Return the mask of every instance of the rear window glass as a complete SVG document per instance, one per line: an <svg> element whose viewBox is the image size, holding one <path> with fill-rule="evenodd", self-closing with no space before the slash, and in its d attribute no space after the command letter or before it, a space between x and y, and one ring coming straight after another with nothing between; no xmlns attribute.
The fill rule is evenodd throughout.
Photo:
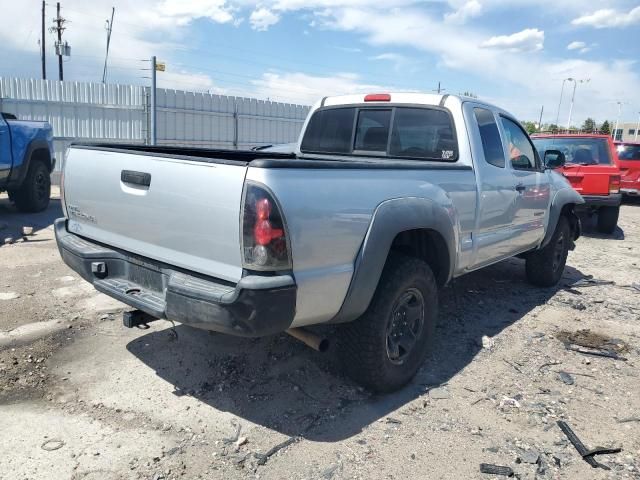
<svg viewBox="0 0 640 480"><path fill-rule="evenodd" d="M640 144L634 145L621 144L616 146L617 150L618 156L620 160L636 160L640 161Z"/></svg>
<svg viewBox="0 0 640 480"><path fill-rule="evenodd" d="M544 158L545 151L550 150L559 150L565 155L566 163L585 165L612 165L611 154L608 141L603 138L564 138L560 137L556 138L551 138L532 138L533 142L541 158Z"/></svg>
<svg viewBox="0 0 640 480"><path fill-rule="evenodd" d="M354 122L355 108L344 108L340 109L322 110L315 113L311 119L308 126L303 140L301 146L301 151L332 153L347 153L351 152L351 145L352 131Z"/></svg>
<svg viewBox="0 0 640 480"><path fill-rule="evenodd" d="M455 161L458 157L457 141L451 118L447 111L435 108L392 107L388 108L370 108L345 107L320 110L313 115L306 130L301 146L301 151L310 153L370 154L395 157L445 161ZM340 134L339 140L327 137L334 136Z"/></svg>
<svg viewBox="0 0 640 480"><path fill-rule="evenodd" d="M391 109L383 110L370 110L366 109L359 111L354 150L380 152L386 152L390 127L392 110Z"/></svg>
<svg viewBox="0 0 640 480"><path fill-rule="evenodd" d="M457 158L457 144L449 115L445 111L431 109L409 108L398 108L395 115L391 141L390 154L395 156L442 160L451 160Z"/></svg>

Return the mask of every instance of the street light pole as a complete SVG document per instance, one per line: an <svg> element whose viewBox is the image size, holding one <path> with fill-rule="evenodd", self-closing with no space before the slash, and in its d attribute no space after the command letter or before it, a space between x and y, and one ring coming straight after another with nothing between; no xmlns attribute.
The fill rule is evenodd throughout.
<svg viewBox="0 0 640 480"><path fill-rule="evenodd" d="M622 106L622 102L620 101L617 102L618 106L618 113L615 126L613 138L614 142L616 140L618 129L619 124L619 120L621 115Z"/></svg>
<svg viewBox="0 0 640 480"><path fill-rule="evenodd" d="M636 127L634 141L636 141L637 143L638 137L638 131L640 128L640 112L638 112L638 121Z"/></svg>
<svg viewBox="0 0 640 480"><path fill-rule="evenodd" d="M567 131L569 131L571 122L573 108L574 104L575 94L577 86L577 82L576 80L571 78L567 80L573 81L574 85L571 100L569 113L567 125Z"/></svg>
<svg viewBox="0 0 640 480"><path fill-rule="evenodd" d="M563 79L561 90L560 98L557 112L557 116L555 124L557 128L558 127L560 111L562 101L564 85L567 80L572 80L570 79Z"/></svg>

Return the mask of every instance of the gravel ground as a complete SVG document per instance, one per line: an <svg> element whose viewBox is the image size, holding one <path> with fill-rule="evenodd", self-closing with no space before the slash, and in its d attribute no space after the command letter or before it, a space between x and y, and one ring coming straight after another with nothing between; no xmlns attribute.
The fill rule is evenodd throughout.
<svg viewBox="0 0 640 480"><path fill-rule="evenodd" d="M59 260L51 224L61 213L57 197L48 212L28 216L14 212L5 196L0 195L0 446L0 479L172 479L176 478L351 479L464 479L501 478L480 473L480 463L508 466L522 479L640 479L640 385L636 366L640 360L640 291L630 286L640 280L640 204L623 205L619 230L612 236L597 235L588 221L576 250L570 254L564 278L556 289L537 289L525 284L523 262L515 259L460 278L442 292L437 347L411 385L393 395L373 396L342 376L331 352L319 355L285 334L263 339L240 339L201 331L163 321L153 322L147 330L123 328L120 319L125 306L94 291ZM557 425L557 420L566 420L587 447L621 447L623 452L596 457L612 470L594 469L584 462ZM565 343L595 347L617 353L618 359L588 355L565 348ZM589 276L613 284L566 287ZM34 226L34 233L22 240L21 226Z"/></svg>

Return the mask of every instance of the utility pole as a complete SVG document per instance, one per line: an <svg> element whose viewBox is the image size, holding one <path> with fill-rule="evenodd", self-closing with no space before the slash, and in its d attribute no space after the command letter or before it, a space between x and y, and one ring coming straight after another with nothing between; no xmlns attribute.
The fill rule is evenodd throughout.
<svg viewBox="0 0 640 480"><path fill-rule="evenodd" d="M63 72L63 56L69 56L69 48L67 44L62 44L62 34L65 29L64 25L67 21L61 17L60 12L61 7L59 2L57 2L57 17L53 20L56 25L49 30L57 32L56 53L58 57L59 77L60 82L64 79Z"/></svg>
<svg viewBox="0 0 640 480"><path fill-rule="evenodd" d="M151 89L150 122L151 138L150 136L151 145L156 145L157 141L156 111L156 67L157 69L156 60L156 56L151 56Z"/></svg>
<svg viewBox="0 0 640 480"><path fill-rule="evenodd" d="M42 2L42 14L41 37L41 57L42 79L46 81L46 60L45 37L45 12L46 4L44 0Z"/></svg>
<svg viewBox="0 0 640 480"><path fill-rule="evenodd" d="M106 48L105 61L104 65L102 83L106 82L107 67L108 55L109 53L110 39L112 31L113 22L115 10L115 7L112 7L112 13L110 22L107 19L107 39Z"/></svg>

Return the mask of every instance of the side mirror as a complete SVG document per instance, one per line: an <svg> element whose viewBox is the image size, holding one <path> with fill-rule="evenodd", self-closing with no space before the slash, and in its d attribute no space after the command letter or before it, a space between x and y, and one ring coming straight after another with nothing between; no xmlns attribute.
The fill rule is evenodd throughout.
<svg viewBox="0 0 640 480"><path fill-rule="evenodd" d="M564 166L566 161L564 153L558 150L546 150L544 156L544 164L546 168L550 169L554 169L559 168Z"/></svg>

